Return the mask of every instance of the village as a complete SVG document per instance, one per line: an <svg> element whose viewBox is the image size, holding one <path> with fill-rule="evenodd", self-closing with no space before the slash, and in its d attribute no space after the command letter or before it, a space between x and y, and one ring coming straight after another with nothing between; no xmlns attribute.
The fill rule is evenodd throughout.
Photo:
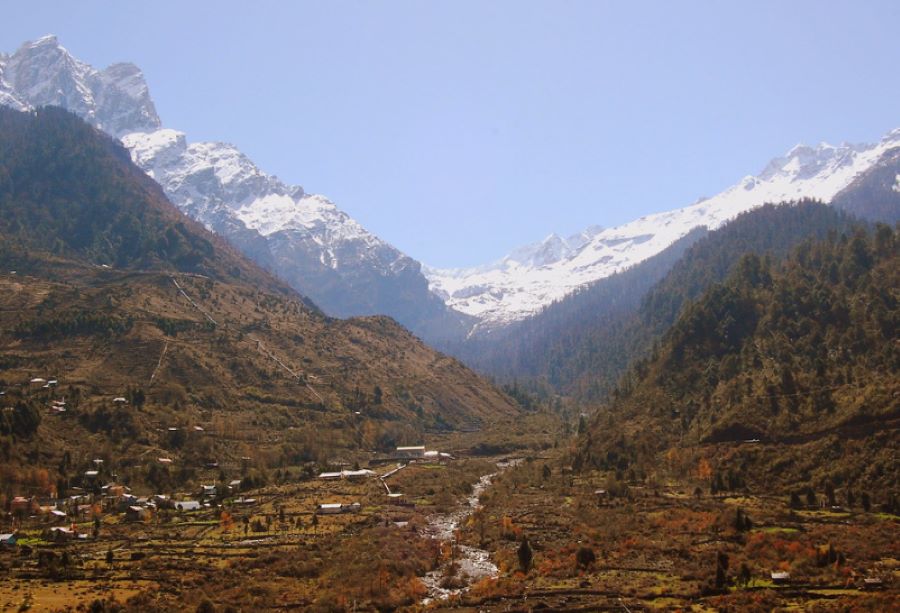
<svg viewBox="0 0 900 613"><path fill-rule="evenodd" d="M128 486L115 481L117 475L104 470L104 459L92 459L92 467L84 471L78 485L73 485L57 497L15 495L7 503L4 515L4 532L0 533L0 544L6 547L35 542L34 536L39 533L39 539L49 543L64 543L75 540L98 539L101 525L109 522L153 522L156 526L170 522L174 513L181 517L254 508L258 500L241 494L248 487L247 480L235 479L224 482L201 485L192 492L137 494ZM426 445L398 446L394 453L369 460L372 467L393 466L381 474L369 468L343 467L339 470L320 472L315 479L322 482L344 481L358 483L371 479L377 481L383 489L385 503L401 507L416 507L414 502L405 500L403 493L392 491L386 480L411 465L440 466L457 459L450 453L426 449ZM358 500L348 501L316 501L312 508L302 513L313 516L360 512L362 505ZM173 465L174 460L168 456L149 460L165 466ZM51 410L64 412L64 401L53 401ZM209 471L220 470L219 462L211 461L203 466ZM242 472L246 473L252 458L241 457ZM119 404L128 402L124 397L115 397L112 402ZM196 431L203 432L203 427L195 426Z"/></svg>
<svg viewBox="0 0 900 613"><path fill-rule="evenodd" d="M257 382L234 396L223 394L216 377L193 377L181 382L157 376L161 370L192 367L205 356L197 353L179 364L183 350L195 348L186 334L157 339L156 323L150 323L154 353L134 352L144 377L110 376L104 352L95 353L92 369L72 370L69 366L75 348L49 343L49 356L18 362L0 378L0 420L8 463L0 469L0 573L10 580L0 585L0 609L57 610L107 606L97 602L108 600L139 608L143 599L198 606L206 591L191 590L191 585L219 585L227 592L214 600L244 604L251 610L269 608L274 599L293 608L331 610L352 607L353 600L390 608L415 605L443 592L441 568L460 551L456 531L447 539L430 525L452 515L449 523L463 530L458 515L482 477L496 472L498 460L536 445L547 447L546 433L558 429L558 418L545 412L517 416L500 427L452 427L444 416L469 409L464 402L443 413L405 381L398 381L390 410L381 403L379 385L370 386L371 394L342 392L335 379L290 367L256 336L229 329L223 332L250 347ZM174 286L195 312L200 307L185 294L189 283L165 276L158 282ZM191 292L204 295L206 279L191 277ZM343 572L353 565L360 580L348 587ZM211 300L221 308L239 298ZM228 577L241 572L243 590ZM454 573L446 582L469 585ZM229 367L243 367L236 351ZM212 321L200 334L215 333ZM422 582L432 572L433 586ZM404 410L417 418L411 425ZM466 387L463 397L478 390Z"/></svg>
<svg viewBox="0 0 900 613"><path fill-rule="evenodd" d="M386 524L398 532L412 530L415 538L430 540L424 530L427 515L439 509L449 509L466 489L465 480L478 480L467 467L452 477L453 485L445 489L435 484L446 482L449 467L457 461L457 455L421 444L398 446L389 453L369 453L357 460L335 459L327 469L312 473L309 466L286 471L275 483L258 484L253 459L248 456L221 461L211 458L195 468L196 486L150 491L146 483L131 486L103 458L90 458L66 484L49 485L44 493L9 496L0 514L0 568L10 580L0 590L0 609L56 610L95 599L99 584L118 602L176 580L182 573L221 568L222 560L246 560L280 548L331 547L373 524ZM215 431L205 424L178 428L160 426L157 433L164 440L171 436L216 437ZM180 460L176 453L147 453L141 459L151 470L175 471ZM319 582L312 578L305 584L292 585L300 603L311 604L319 590ZM66 418L66 399L46 397L46 418ZM59 381L34 377L27 387L48 395ZM106 400L113 407L124 407L131 401L123 395ZM476 472L488 470L475 459ZM428 556L441 554L439 548Z"/></svg>

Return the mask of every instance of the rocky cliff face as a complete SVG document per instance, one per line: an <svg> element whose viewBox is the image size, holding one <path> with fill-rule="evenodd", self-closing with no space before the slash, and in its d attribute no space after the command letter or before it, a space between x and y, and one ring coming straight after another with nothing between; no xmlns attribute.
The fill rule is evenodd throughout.
<svg viewBox="0 0 900 613"><path fill-rule="evenodd" d="M99 71L73 57L62 47L54 36L46 36L36 41L24 44L14 55L0 57L0 91L7 95L0 94L0 102L22 110L31 107L53 105L65 108L77 114L101 129L115 136L138 130L152 130L160 128L160 121L141 72L134 64L120 63Z"/></svg>

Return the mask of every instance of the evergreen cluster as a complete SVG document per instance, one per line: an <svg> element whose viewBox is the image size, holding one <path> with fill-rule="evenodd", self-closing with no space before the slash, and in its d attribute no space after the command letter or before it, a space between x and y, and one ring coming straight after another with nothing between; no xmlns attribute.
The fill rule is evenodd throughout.
<svg viewBox="0 0 900 613"><path fill-rule="evenodd" d="M51 340L81 335L113 337L126 332L131 329L134 321L131 317L76 308L72 308L57 314L40 315L36 318L23 321L16 326L15 332L17 336L45 340Z"/></svg>
<svg viewBox="0 0 900 613"><path fill-rule="evenodd" d="M810 200L792 204L767 205L742 215L719 230L709 233L703 228L696 229L656 256L621 273L598 281L551 305L538 314L485 341L469 341L461 348L452 349L474 365L498 377L528 382L588 401L604 399L633 360L646 356L654 344L677 318L685 303L698 297L712 284L722 281L734 269L743 253L767 254L771 260L781 259L802 241L810 237L823 238L832 230L844 231L853 223L849 216L831 207Z"/></svg>
<svg viewBox="0 0 900 613"><path fill-rule="evenodd" d="M0 435L7 435L27 437L33 434L37 429L41 421L41 414L39 409L34 403L22 400L16 402L13 406L0 409Z"/></svg>
<svg viewBox="0 0 900 613"><path fill-rule="evenodd" d="M715 284L697 300L688 304L651 354L635 363L612 394L610 402L591 423L577 462L615 469L652 465L669 448L752 440L798 445L853 432L861 437L889 437L875 448L896 447L896 420L900 415L900 335L900 264L898 231L880 224L874 230L832 231L825 240L804 242L781 265L764 256L745 254L724 283ZM896 480L896 468L874 462L842 466L820 463L837 473L836 482L868 474L872 480ZM837 464L847 458L839 450L829 450ZM773 463L782 459L773 454L766 460Z"/></svg>
<svg viewBox="0 0 900 613"><path fill-rule="evenodd" d="M120 268L165 268L214 274L219 268L217 248L198 226L185 218L168 202L157 184L131 163L129 154L119 142L93 128L69 112L56 107L46 107L27 114L0 106L0 231L4 245L0 255L13 257L17 254L38 252Z"/></svg>

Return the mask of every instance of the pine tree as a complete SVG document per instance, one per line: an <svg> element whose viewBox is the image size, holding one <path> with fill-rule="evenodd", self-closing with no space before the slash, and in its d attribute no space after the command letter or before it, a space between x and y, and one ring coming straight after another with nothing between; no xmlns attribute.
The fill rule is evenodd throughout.
<svg viewBox="0 0 900 613"><path fill-rule="evenodd" d="M520 570L524 573L528 573L531 567L533 559L533 551L528 540L527 536L523 536L522 540L517 552Z"/></svg>
<svg viewBox="0 0 900 613"><path fill-rule="evenodd" d="M716 556L716 567L715 584L716 588L721 589L725 587L727 580L727 572L729 564L729 557L725 552L719 551Z"/></svg>

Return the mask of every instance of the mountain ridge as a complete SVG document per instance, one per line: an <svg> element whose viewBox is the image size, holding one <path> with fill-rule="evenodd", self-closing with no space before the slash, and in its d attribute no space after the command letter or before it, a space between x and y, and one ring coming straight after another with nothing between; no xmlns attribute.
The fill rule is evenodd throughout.
<svg viewBox="0 0 900 613"><path fill-rule="evenodd" d="M140 70L129 64L115 64L100 72L71 56L52 35L24 45L14 54L0 56L0 103L22 109L44 104L62 105L123 140L140 166L158 181L175 204L230 241L260 265L278 275L334 317L370 314L388 314L431 343L440 345L483 334L521 320L591 282L622 271L658 253L699 226L715 229L741 212L766 204L812 197L829 203L856 176L875 166L879 158L900 145L900 128L890 132L876 145L799 145L770 161L757 176L749 175L715 196L681 208L645 216L613 228L590 227L567 238L552 233L542 241L519 248L494 263L463 269L439 269L423 265L366 230L324 196L306 193L301 186L288 185L259 169L233 145L216 142L190 142L185 134L162 126Z"/></svg>
<svg viewBox="0 0 900 613"><path fill-rule="evenodd" d="M140 70L130 64L116 64L99 71L74 57L51 35L23 45L14 54L0 56L0 103L22 110L48 105L60 106L76 113L88 122L118 138L130 149L133 159L160 184L173 204L230 241L256 262L276 274L333 316L390 315L418 334L432 338L463 332L468 318L451 310L430 291L418 263L364 228L324 197L308 194L301 187L288 185L265 173L233 145L217 142L189 142L185 134L162 126Z"/></svg>
<svg viewBox="0 0 900 613"><path fill-rule="evenodd" d="M530 387L592 402L604 399L631 362L645 356L676 319L685 305L698 298L709 285L723 280L744 254L751 253L778 261L800 242L814 238L825 238L829 232L846 231L856 219L840 209L812 201L765 206L745 212L711 233L702 227L695 229L659 253L623 271L588 284L532 316L495 331L445 348L472 366L501 380L515 380Z"/></svg>
<svg viewBox="0 0 900 613"><path fill-rule="evenodd" d="M338 320L328 317L294 291L168 202L159 186L133 164L126 150L116 141L63 108L47 107L28 113L0 107L0 285L0 366L0 392L44 412L54 390L32 389L27 382L38 372L52 373L81 404L46 422L45 435L61 436L70 418L111 429L118 420L108 415L110 396L140 389L148 406L130 416L128 441L148 438L165 449L165 435L157 441L155 420L231 419L249 424L267 420L276 430L290 425L312 434L328 432L347 450L365 446L387 449L397 438L416 439L426 430L470 429L519 415L517 404L454 359L433 350L392 319L384 316ZM219 450L233 460L235 449ZM90 418L98 410L106 417Z"/></svg>
<svg viewBox="0 0 900 613"><path fill-rule="evenodd" d="M594 232L585 243L570 251L557 250L558 257L543 260L534 264L517 260L514 254L539 251L544 242L524 246L492 264L461 269L424 268L432 290L445 298L452 308L480 318L476 333L519 321L586 284L624 270L658 253L696 227L705 226L712 231L741 213L766 204L811 198L829 202L858 176L900 147L900 128L889 132L875 145L844 144L835 146L823 143L815 147L799 145L769 162L757 176L749 175L717 195L682 208L647 215L626 224Z"/></svg>

